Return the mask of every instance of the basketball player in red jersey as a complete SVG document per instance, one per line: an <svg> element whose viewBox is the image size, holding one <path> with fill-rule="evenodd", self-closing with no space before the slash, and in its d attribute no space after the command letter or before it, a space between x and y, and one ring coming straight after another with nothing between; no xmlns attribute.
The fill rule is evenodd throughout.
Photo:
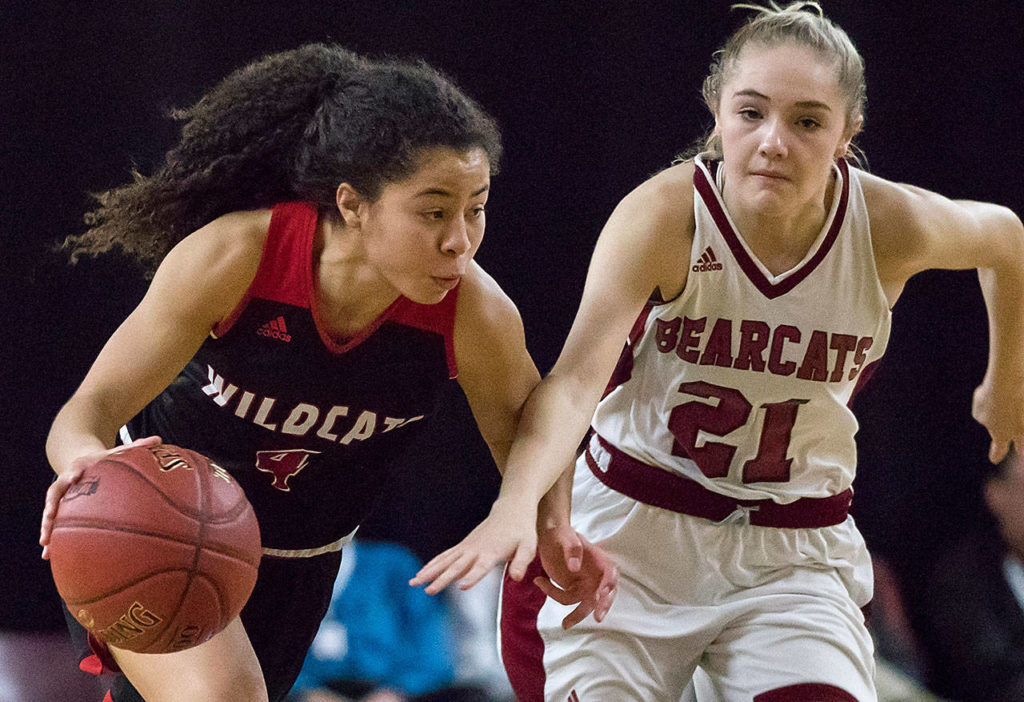
<svg viewBox="0 0 1024 702"><path fill-rule="evenodd" d="M78 390L60 411L48 437L47 453L58 478L47 494L40 539L45 548L60 497L82 472L120 442L163 440L197 450L230 471L242 485L259 519L264 552L255 589L241 616L207 642L185 651L158 655L135 654L92 640L94 665L123 670L109 695L112 700L281 700L290 689L327 606L344 546L377 500L400 453L414 445L445 384L457 377L498 466L503 467L522 403L540 377L526 350L521 321L513 303L473 260L484 233L486 200L501 150L497 126L476 104L427 65L365 59L336 46L310 45L263 59L232 74L185 112L182 138L157 173L102 195L88 232L68 241L74 255L98 253L116 246L145 263L159 264L145 298L110 338ZM569 528L563 497L531 508L556 556L550 566L563 574L559 596L579 602L574 620L605 609L614 569ZM71 620L72 631L84 641L86 633ZM492 513L507 521L500 504ZM525 561L512 570L522 578Z"/></svg>
<svg viewBox="0 0 1024 702"><path fill-rule="evenodd" d="M1024 231L1016 214L993 204L951 200L919 188L887 181L847 163L851 141L862 126L865 89L862 59L844 32L826 19L815 2L795 2L784 8L745 6L757 12L717 54L703 91L716 123L703 152L657 174L623 199L599 237L577 317L558 361L527 401L508 462L502 499L527 502L545 494L590 428L588 448L576 463L571 522L585 539L604 545L620 568L619 595L604 622L589 620L565 632L557 624L564 608L506 579L503 601L503 656L519 700L676 702L693 678L700 700L869 702L874 699L872 644L860 609L872 598L871 564L863 540L848 513L856 462L854 435L858 425L847 405L857 383L886 348L892 307L910 276L929 268L978 269L991 323L989 365L974 398L974 416L990 431L993 462L1024 437ZM487 520L460 544L427 564L415 581L438 589L456 577L470 582L517 548L529 525Z"/></svg>

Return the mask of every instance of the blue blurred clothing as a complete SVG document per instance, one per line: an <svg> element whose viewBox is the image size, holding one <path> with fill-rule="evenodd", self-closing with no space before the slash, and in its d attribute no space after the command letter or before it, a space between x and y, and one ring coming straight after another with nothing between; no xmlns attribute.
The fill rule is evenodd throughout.
<svg viewBox="0 0 1024 702"><path fill-rule="evenodd" d="M444 600L429 596L420 588L409 587L408 582L422 565L409 550L397 544L356 540L344 549L341 567L328 612L306 657L304 665L293 691L324 687L331 681L347 680L368 682L412 696L427 693L452 684L454 677L454 647L449 613Z"/></svg>

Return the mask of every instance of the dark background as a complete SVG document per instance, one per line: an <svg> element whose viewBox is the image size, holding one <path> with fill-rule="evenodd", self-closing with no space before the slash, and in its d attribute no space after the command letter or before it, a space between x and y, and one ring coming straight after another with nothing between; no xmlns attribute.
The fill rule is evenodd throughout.
<svg viewBox="0 0 1024 702"><path fill-rule="evenodd" d="M605 218L623 195L700 136L711 121L698 94L711 54L744 17L723 2L386 2L326 0L265 4L232 2L4 3L0 10L2 345L0 412L4 430L0 521L4 542L0 627L17 632L61 627L58 600L36 542L41 501L51 474L42 451L49 422L84 374L103 342L144 292L138 271L116 255L70 268L51 246L69 233L79 233L89 194L125 182L132 162L148 173L176 137L168 109L188 104L221 76L258 56L313 40L335 40L363 54L424 58L443 70L496 116L504 130L507 159L493 186L487 237L478 259L520 306L531 351L543 372L553 364L575 312L592 247ZM1024 9L1019 0L986 0L949 10L934 2L826 2L825 9L851 36L866 60L869 94L866 129L860 141L874 173L958 197L1000 202L1024 215L1024 188L1019 177L1024 109ZM911 596L935 550L981 517L978 468L987 447L985 432L969 418L971 393L983 374L988 337L983 304L974 273L933 272L913 279L895 310L890 352L856 405L862 424L855 513L873 552L890 560ZM429 446L419 447L384 509L364 532L404 540L425 558L454 542L484 516L498 480L456 390L449 413L438 421Z"/></svg>

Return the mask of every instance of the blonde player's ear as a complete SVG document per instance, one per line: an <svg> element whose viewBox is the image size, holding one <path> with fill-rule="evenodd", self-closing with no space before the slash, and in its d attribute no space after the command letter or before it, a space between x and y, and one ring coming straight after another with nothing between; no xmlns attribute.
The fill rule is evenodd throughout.
<svg viewBox="0 0 1024 702"><path fill-rule="evenodd" d="M850 145L855 136L861 131L864 121L863 116L859 115L847 128L844 133L843 139L839 145L835 156L836 160L843 158L850 153Z"/></svg>

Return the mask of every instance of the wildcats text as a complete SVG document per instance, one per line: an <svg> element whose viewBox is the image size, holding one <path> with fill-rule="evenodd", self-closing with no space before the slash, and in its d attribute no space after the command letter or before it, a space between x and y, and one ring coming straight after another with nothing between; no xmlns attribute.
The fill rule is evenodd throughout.
<svg viewBox="0 0 1024 702"><path fill-rule="evenodd" d="M309 403L300 402L292 406L279 407L276 398L258 396L227 381L211 367L207 365L209 382L202 389L217 405L234 409L234 414L270 431L301 437L312 435L330 441L346 445L354 441L363 441L376 434L385 433L422 419L424 415L408 418L398 418L380 415L376 412L364 409L357 414L344 405L322 407Z"/></svg>

